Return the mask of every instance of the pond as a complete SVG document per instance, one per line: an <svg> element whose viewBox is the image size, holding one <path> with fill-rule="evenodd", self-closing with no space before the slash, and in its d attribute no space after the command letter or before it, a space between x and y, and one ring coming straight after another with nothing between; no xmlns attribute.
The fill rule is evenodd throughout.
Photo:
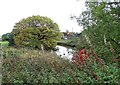
<svg viewBox="0 0 120 85"><path fill-rule="evenodd" d="M73 56L73 50L69 48L62 46L57 45L56 47L57 51L55 51L56 54L62 58L66 59L71 61L71 60Z"/></svg>

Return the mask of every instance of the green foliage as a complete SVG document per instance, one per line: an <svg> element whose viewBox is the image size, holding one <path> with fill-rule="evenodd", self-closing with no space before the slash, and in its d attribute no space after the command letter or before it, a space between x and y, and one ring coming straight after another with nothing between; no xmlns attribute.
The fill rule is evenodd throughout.
<svg viewBox="0 0 120 85"><path fill-rule="evenodd" d="M84 44L83 42L82 44L80 40L80 44L80 45L84 45L85 42L86 43L87 41L87 45L84 47L91 47L91 46L95 48L97 54L107 62L110 62L107 60L111 60L111 59L116 57L118 54L120 45L119 41L120 43L120 30L119 17L120 19L119 12L119 3L109 3L102 2L98 3L89 3L85 4L87 5L87 10L83 12L80 16L81 17L73 17L77 19L78 24L83 26L84 28L83 32L82 33L83 37L81 37L84 42ZM90 42L89 44L85 37L84 36L86 35ZM114 49L114 53L110 50L111 48Z"/></svg>
<svg viewBox="0 0 120 85"><path fill-rule="evenodd" d="M43 53L38 50L22 49L23 48L19 49L9 48L10 49L5 49L4 52L9 50L10 51L15 50L15 52L24 52L20 54L22 55L12 56L8 56L3 58L2 75L2 83L21 83L19 84L28 83L32 84L36 83L40 84L41 83L75 83L75 79L80 83L106 83L113 84L113 83L117 84L119 79L119 70L120 70L117 66L117 63L109 64L103 65L101 69L101 66L100 68L98 63L91 62L89 61L87 66L84 66L83 69L77 67L76 65L69 62L60 58L57 56L48 52ZM96 80L90 75L91 71L95 73L97 75L98 79L99 80ZM69 71L72 70L72 73ZM73 78L74 76L74 80ZM91 64L92 63L94 64ZM88 68L89 67L91 68Z"/></svg>
<svg viewBox="0 0 120 85"><path fill-rule="evenodd" d="M13 35L10 33L5 33L7 34L3 34L2 37L2 41L8 41L9 43L9 45L14 45Z"/></svg>
<svg viewBox="0 0 120 85"><path fill-rule="evenodd" d="M4 58L11 57L17 57L23 54L24 52L22 49L18 50L19 49L15 49L11 47L6 47L8 48L5 48L1 51L3 51L3 56Z"/></svg>
<svg viewBox="0 0 120 85"><path fill-rule="evenodd" d="M74 38L76 37L68 39L64 40L66 39L61 39L58 43L58 45L71 47L75 47L76 43L78 39L79 38Z"/></svg>
<svg viewBox="0 0 120 85"><path fill-rule="evenodd" d="M37 83L58 83L63 82L64 79L60 77L62 77L66 78L66 76L62 74L65 70L65 69L69 69L68 68L69 63L66 61L49 52L47 52L44 54L38 50L22 49L6 49L6 51L11 50L12 53L12 50L17 50L14 52L21 52L19 51L23 52L24 50L24 53L20 55L19 54L16 58L16 56L9 56L5 57L4 55L3 64L3 81L1 82L6 83L22 83L20 84L25 83L34 83L32 84ZM5 50L4 51L5 53ZM68 76L68 73L67 74Z"/></svg>
<svg viewBox="0 0 120 85"><path fill-rule="evenodd" d="M48 50L48 49L52 49L57 45L57 41L59 41L61 37L61 33L59 31L58 25L55 23L50 19L46 17L36 16L31 16L33 17L29 17L25 19L23 19L14 26L16 28L14 29L13 29L12 33L14 36L14 40L16 45L19 46L27 46L29 47L41 49L41 44L45 46L43 47Z"/></svg>

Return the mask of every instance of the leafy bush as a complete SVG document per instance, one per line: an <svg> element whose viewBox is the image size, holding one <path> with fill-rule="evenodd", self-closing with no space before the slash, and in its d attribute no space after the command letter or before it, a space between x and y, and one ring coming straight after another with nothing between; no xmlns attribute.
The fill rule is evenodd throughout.
<svg viewBox="0 0 120 85"><path fill-rule="evenodd" d="M119 30L120 32L119 15L119 3L113 3L115 2L110 3L102 2L95 3L91 3L87 2L86 4L87 10L81 13L81 15L77 17L78 16L74 16L70 18L75 18L77 20L78 24L83 26L82 36L79 37L82 37L81 41L79 41L79 43L77 47L80 47L84 45L84 46L89 48L90 47L92 46L96 51L96 52L101 58L105 60L105 62L110 63L110 61L112 58L116 58L116 56L118 56L120 44L120 36L119 38L120 33Z"/></svg>
<svg viewBox="0 0 120 85"><path fill-rule="evenodd" d="M20 84L27 83L33 84L36 83L74 83L118 83L119 76L118 74L120 69L118 68L116 63L111 64L107 64L101 67L100 67L99 63L94 62L94 60L92 56L85 62L89 63L87 65L83 64L78 64L78 65L67 61L60 58L56 55L49 52L45 52L45 54L42 52L38 50L22 49L18 49L24 53L20 55L17 56L19 57L12 56L14 57L5 57L3 60L3 68L2 66L3 74L3 78L2 83L22 83ZM96 79L94 78L96 77L99 77ZM79 67L82 66L81 68ZM95 77L94 76L95 74Z"/></svg>
<svg viewBox="0 0 120 85"><path fill-rule="evenodd" d="M49 52L45 54L44 54L41 52L36 50L32 51L34 50L28 50L27 49L27 54L25 49L24 51L26 52L24 54L18 55L21 57L14 57L16 56L9 57L11 56L5 57L4 56L3 63L3 83L17 83L15 82L22 83L33 83L31 82L36 83L48 83L46 82L51 83L57 83L61 81L62 83L62 79L58 79L63 76L62 74L65 70L66 69L68 68L69 63L65 62L66 61L60 58L54 54L49 53Z"/></svg>

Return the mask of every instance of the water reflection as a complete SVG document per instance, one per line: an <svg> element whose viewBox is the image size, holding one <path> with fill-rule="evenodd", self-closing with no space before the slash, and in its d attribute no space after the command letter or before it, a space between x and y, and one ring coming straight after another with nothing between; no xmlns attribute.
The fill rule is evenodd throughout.
<svg viewBox="0 0 120 85"><path fill-rule="evenodd" d="M62 58L67 59L71 61L73 55L72 54L73 50L69 48L67 48L63 46L56 46L57 51L55 51L56 54Z"/></svg>

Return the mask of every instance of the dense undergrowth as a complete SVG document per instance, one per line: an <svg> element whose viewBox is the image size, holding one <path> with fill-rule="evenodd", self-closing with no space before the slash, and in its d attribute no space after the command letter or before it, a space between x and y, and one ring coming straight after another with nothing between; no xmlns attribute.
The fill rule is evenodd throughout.
<svg viewBox="0 0 120 85"><path fill-rule="evenodd" d="M38 29L38 26L32 22L33 28L35 28L35 30L31 29L31 26L23 30L13 30L13 32L11 32L15 35L13 36L10 34L5 34L9 36L7 40L4 34L3 39L4 40L10 41L9 42L11 46L14 42L12 41L15 41L16 47L19 46L28 47L30 48L14 48L13 47L2 49L3 51L2 78L2 83L22 83L20 84L27 83L31 84L40 83L93 83L97 83L98 85L104 83L115 84L115 85L119 83L120 85L120 75L119 77L120 71L120 39L119 35L120 35L119 12L120 6L119 8L119 3L110 2L112 3L110 3L100 2L98 3L86 3L87 10L81 13L81 15L77 17L78 16L73 16L70 18L76 19L78 24L79 25L83 27L83 31L81 33L79 37L65 40L63 40L59 41L61 42L55 41L60 39L59 32L56 36L56 31L50 30L45 27L41 28L41 27ZM45 48L54 48L57 43L61 45L69 46L73 47L76 52L75 55L79 55L77 53L80 49L84 47L87 49L88 53L92 53L91 49L93 49L95 55L93 55L86 59L84 59L82 63L76 60L75 62L70 62L61 58L59 58L56 54L46 51L40 51L41 48L42 50L42 44L43 44ZM58 27L54 22L53 25L48 25L51 29L58 28ZM31 44L33 48L39 48L39 50L31 49ZM8 46L8 44L2 42L3 45ZM21 27L25 27L21 25L15 27L19 28L19 26ZM46 23L42 25L46 26ZM50 22L51 20L46 19ZM35 20L38 18L38 20L39 20L38 16ZM34 17L33 15L33 19L34 21ZM36 26L37 28L38 30L36 30ZM30 37L29 35L25 34L30 34ZM24 24L27 25L29 24ZM14 40L13 37L15 38Z"/></svg>
<svg viewBox="0 0 120 85"><path fill-rule="evenodd" d="M86 64L82 63L82 64L75 62L77 63L73 63L58 57L56 54L49 52L44 52L37 50L32 50L23 48L19 49L13 48L7 48L3 50L4 54L2 70L3 70L2 77L3 75L2 82L3 83L22 83L20 84L27 83L33 84L38 83L113 83L118 83L119 77L119 71L118 64L116 63L108 64L100 65L100 63L94 61L94 56L92 56L87 60L84 61L88 63ZM13 52L14 49L14 54Z"/></svg>

